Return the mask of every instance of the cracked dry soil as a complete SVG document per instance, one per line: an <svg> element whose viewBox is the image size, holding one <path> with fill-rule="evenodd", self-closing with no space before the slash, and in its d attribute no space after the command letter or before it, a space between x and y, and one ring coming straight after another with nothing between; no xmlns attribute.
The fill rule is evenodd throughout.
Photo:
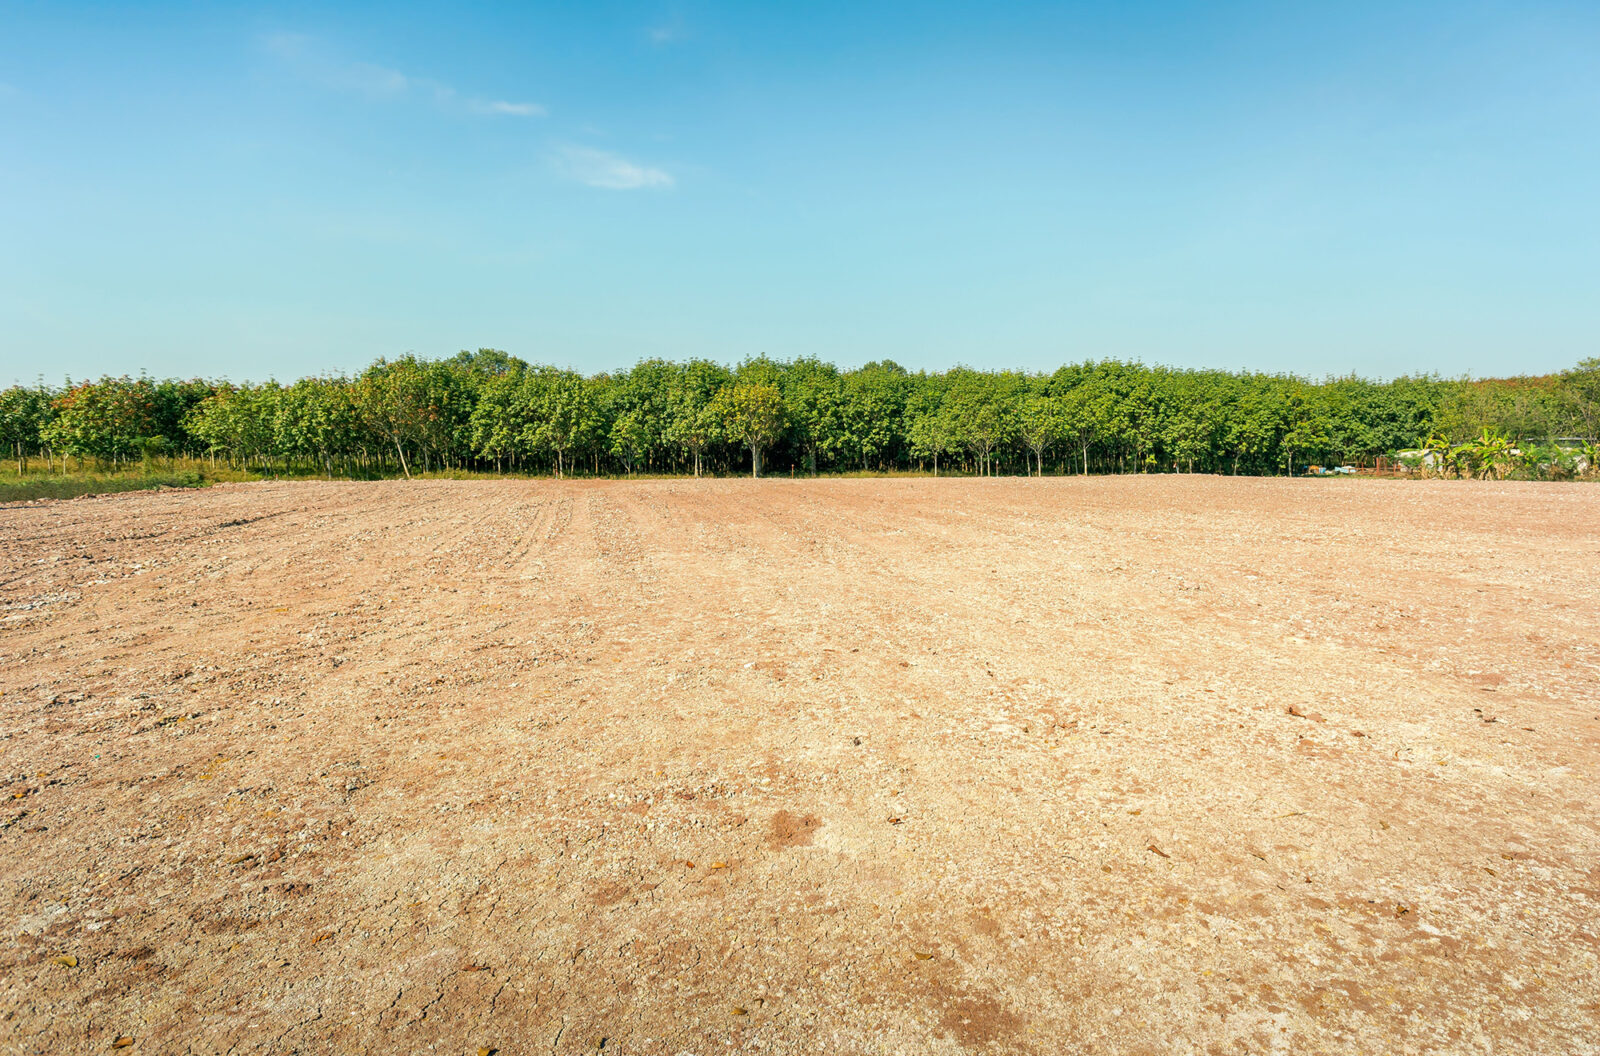
<svg viewBox="0 0 1600 1056"><path fill-rule="evenodd" d="M1163 478L1042 480L262 483L0 509L0 949L0 1045L6 1053L579 1053L1545 1053L1600 1052L1600 635L1600 487L1567 485Z"/></svg>

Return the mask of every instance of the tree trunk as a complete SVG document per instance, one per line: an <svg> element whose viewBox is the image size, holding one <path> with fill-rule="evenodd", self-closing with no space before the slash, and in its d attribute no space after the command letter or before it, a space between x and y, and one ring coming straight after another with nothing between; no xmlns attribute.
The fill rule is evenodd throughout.
<svg viewBox="0 0 1600 1056"><path fill-rule="evenodd" d="M752 478L759 478L761 469L761 450L759 445L751 443L750 447L752 455Z"/></svg>
<svg viewBox="0 0 1600 1056"><path fill-rule="evenodd" d="M396 439L395 444L405 477L409 480L411 477L403 449L398 440Z"/></svg>

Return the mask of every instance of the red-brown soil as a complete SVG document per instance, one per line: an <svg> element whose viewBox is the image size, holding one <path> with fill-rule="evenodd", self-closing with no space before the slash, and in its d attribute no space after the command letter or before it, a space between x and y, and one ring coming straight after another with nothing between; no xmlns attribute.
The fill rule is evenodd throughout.
<svg viewBox="0 0 1600 1056"><path fill-rule="evenodd" d="M0 1047L14 1053L126 1052L621 1053L1596 1053L1600 1039L1600 486L1166 477L1048 480L271 483L0 509Z"/></svg>

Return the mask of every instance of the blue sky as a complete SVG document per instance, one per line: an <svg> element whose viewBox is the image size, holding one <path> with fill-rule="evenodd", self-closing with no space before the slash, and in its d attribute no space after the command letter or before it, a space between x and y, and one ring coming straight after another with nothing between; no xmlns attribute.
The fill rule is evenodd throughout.
<svg viewBox="0 0 1600 1056"><path fill-rule="evenodd" d="M1600 353L1600 11L1596 3L868 3L600 3L485 6L0 3L0 382L130 372L258 378L356 369L381 354L443 355L482 345L593 372L656 356L816 355L847 365L887 357L913 368L964 364L1042 369L1085 357L1321 374L1542 373Z"/></svg>

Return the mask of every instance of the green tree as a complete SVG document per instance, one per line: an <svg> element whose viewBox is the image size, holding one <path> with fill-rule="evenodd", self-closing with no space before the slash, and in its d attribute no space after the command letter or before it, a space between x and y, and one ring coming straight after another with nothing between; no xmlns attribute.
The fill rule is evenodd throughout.
<svg viewBox="0 0 1600 1056"><path fill-rule="evenodd" d="M597 444L604 435L604 425L594 384L575 372L551 367L535 367L523 373L521 398L524 424L521 436L524 444L532 451L546 451L554 454L557 477L564 477L566 454Z"/></svg>
<svg viewBox="0 0 1600 1056"><path fill-rule="evenodd" d="M1164 378L1163 414L1160 427L1159 443L1166 458L1177 468L1193 474L1197 464L1209 470L1219 446L1218 436L1223 430L1230 413L1226 405L1230 393L1224 376L1209 372L1169 372Z"/></svg>
<svg viewBox="0 0 1600 1056"><path fill-rule="evenodd" d="M1286 429L1284 418L1285 405L1275 381L1259 377L1252 377L1234 402L1223 431L1226 454L1231 458L1233 473L1238 474L1241 461L1254 472L1269 471L1274 464L1281 439Z"/></svg>
<svg viewBox="0 0 1600 1056"><path fill-rule="evenodd" d="M685 453L687 461L692 461L695 477L702 474L702 457L707 448L722 441L723 434L719 408L715 406L718 393L730 383L731 375L725 367L702 359L688 361L677 379L667 405L668 422L665 431L666 439Z"/></svg>
<svg viewBox="0 0 1600 1056"><path fill-rule="evenodd" d="M1089 474L1089 451L1098 440L1110 432L1113 415L1113 395L1102 381L1095 364L1086 364L1060 367L1051 377L1047 390L1057 403L1060 437L1063 442L1070 442L1078 449L1082 474Z"/></svg>
<svg viewBox="0 0 1600 1056"><path fill-rule="evenodd" d="M526 362L503 351L489 348L480 348L475 351L463 350L449 361L453 366L471 375L486 379L521 372L529 366Z"/></svg>
<svg viewBox="0 0 1600 1056"><path fill-rule="evenodd" d="M622 461L628 475L632 476L639 460L650 448L652 441L659 431L653 427L654 422L639 410L628 410L614 419L609 430L609 450Z"/></svg>
<svg viewBox="0 0 1600 1056"><path fill-rule="evenodd" d="M392 362L381 358L356 380L353 391L354 404L365 426L386 445L392 446L407 480L412 476L407 451L419 452L430 440L431 385L422 363L414 357L407 356Z"/></svg>
<svg viewBox="0 0 1600 1056"><path fill-rule="evenodd" d="M477 401L468 420L469 440L472 451L481 458L494 460L497 472L503 472L506 461L525 453L522 438L526 424L522 399L523 369L515 368L488 378L479 386Z"/></svg>
<svg viewBox="0 0 1600 1056"><path fill-rule="evenodd" d="M471 367L449 361L425 362L421 371L421 396L423 403L420 416L424 471L430 468L430 461L437 462L440 468L451 467L470 454L470 421L477 390L485 378Z"/></svg>
<svg viewBox="0 0 1600 1056"><path fill-rule="evenodd" d="M1043 461L1045 452L1063 439L1066 433L1063 398L1034 393L1023 400L1018 413L1018 435L1026 446L1033 454L1038 475L1043 476Z"/></svg>
<svg viewBox="0 0 1600 1056"><path fill-rule="evenodd" d="M93 458L102 462L120 463L147 450L151 439L159 436L153 385L147 379L114 378L107 376L95 382L84 382L65 391L55 401L53 418L46 427L45 442L80 459Z"/></svg>
<svg viewBox="0 0 1600 1056"><path fill-rule="evenodd" d="M0 440L10 448L17 462L19 474L26 472L28 456L44 447L44 433L52 418L50 414L51 396L43 387L31 388L13 386L0 392Z"/></svg>
<svg viewBox="0 0 1600 1056"><path fill-rule="evenodd" d="M273 420L275 449L283 455L320 463L329 479L333 476L335 457L346 458L359 444L361 423L350 384L346 378L304 378L278 392Z"/></svg>
<svg viewBox="0 0 1600 1056"><path fill-rule="evenodd" d="M1296 455L1316 453L1325 450L1328 445L1328 421L1324 407L1313 389L1301 384L1294 384L1287 395L1285 413L1286 428L1279 444L1285 456L1288 475L1293 476Z"/></svg>
<svg viewBox="0 0 1600 1056"><path fill-rule="evenodd" d="M837 447L839 454L857 463L864 469L891 456L904 435L904 413L908 383L905 370L891 361L873 362L843 375L841 380L839 413L841 433Z"/></svg>
<svg viewBox="0 0 1600 1056"><path fill-rule="evenodd" d="M909 386L904 412L907 448L909 455L919 459L931 459L934 475L939 476L939 458L960 450L960 440L951 415L943 406L946 388L945 375L918 374Z"/></svg>
<svg viewBox="0 0 1600 1056"><path fill-rule="evenodd" d="M789 364L782 377L785 418L791 431L793 443L803 453L806 471L814 475L817 471L819 457L826 461L836 458L844 449L846 442L844 418L845 411L842 380L836 367L813 358L803 358Z"/></svg>
<svg viewBox="0 0 1600 1056"><path fill-rule="evenodd" d="M964 368L957 368L950 372L949 387L942 407L950 414L962 445L973 454L981 475L990 475L994 470L992 457L997 448L1014 441L1016 434L1015 409L994 376Z"/></svg>
<svg viewBox="0 0 1600 1056"><path fill-rule="evenodd" d="M651 464L672 449L669 434L673 396L682 383L683 367L658 359L643 360L629 371L612 376L604 404L611 421L607 431L611 452L623 460L631 474L636 461L643 460Z"/></svg>
<svg viewBox="0 0 1600 1056"><path fill-rule="evenodd" d="M1589 358L1582 361L1575 367L1559 375L1559 389L1576 433L1592 441L1600 441L1600 358Z"/></svg>
<svg viewBox="0 0 1600 1056"><path fill-rule="evenodd" d="M719 391L714 402L716 420L720 421L724 434L748 447L751 455L752 477L761 476L762 453L780 437L785 424L783 396L777 385L747 381L739 381Z"/></svg>
<svg viewBox="0 0 1600 1056"><path fill-rule="evenodd" d="M280 390L275 382L260 386L244 386L222 385L210 396L194 407L186 418L185 429L201 441L213 456L219 451L225 453L230 462L247 462L252 459L265 458L275 450L275 429L277 401Z"/></svg>

